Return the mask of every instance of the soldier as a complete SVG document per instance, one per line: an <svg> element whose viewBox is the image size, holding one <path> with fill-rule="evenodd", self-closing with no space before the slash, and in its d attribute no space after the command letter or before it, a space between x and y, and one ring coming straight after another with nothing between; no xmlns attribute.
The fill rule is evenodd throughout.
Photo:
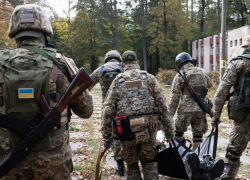
<svg viewBox="0 0 250 180"><path fill-rule="evenodd" d="M155 161L156 149L156 133L161 123L163 124L165 131L165 135L168 143L173 136L174 131L172 118L169 113L168 107L166 102L166 98L155 77L145 71L141 71L135 52L128 50L123 53L122 57L122 61L124 69L124 73L120 73L112 83L110 87L103 107L102 126L101 131L104 139L108 139L112 134L112 128L111 123L113 123L113 138L119 138L122 146L122 156L127 165L127 180L137 180L142 179L138 164L139 160L141 162L143 170L144 178L146 180L159 179L158 174L157 162ZM160 116L162 120L158 120Z"/></svg>
<svg viewBox="0 0 250 180"><path fill-rule="evenodd" d="M175 121L175 137L181 141L185 142L185 138L183 136L186 131L188 126L191 125L193 134L193 152L199 146L203 139L203 134L205 134L208 128L206 116L206 113L202 111L202 110L197 103L191 96L185 85L183 80L179 74L177 74L174 79L172 85L170 101L170 111L174 117L174 115L178 106L177 114L177 118ZM198 94L201 93L203 88L208 88L212 87L212 80L207 74L204 69L198 67L194 67L192 58L188 53L184 52L177 55L175 63L177 68L178 68L182 71L186 71L188 81L190 85ZM181 101L179 105L180 99Z"/></svg>
<svg viewBox="0 0 250 180"><path fill-rule="evenodd" d="M105 64L95 70L90 76L93 80L94 82L89 88L90 91L97 83L100 83L102 91L102 104L104 101L107 93L110 86L112 82L115 78L117 74L121 73L123 70L122 71L121 57L119 52L115 50L110 50L112 51L107 52L104 59L105 63ZM113 140L113 142L111 148L114 154L114 159L116 160L117 164L117 172L120 176L124 176L124 163L122 159L121 148L119 140Z"/></svg>
<svg viewBox="0 0 250 180"><path fill-rule="evenodd" d="M1 103L4 107L4 113L8 115L19 119L31 125L38 124L43 117L38 103L40 94L44 94L51 107L55 106L64 93L73 77L75 72L78 70L73 60L66 57L59 53L55 49L48 47L48 43L47 36L53 36L53 31L50 22L46 14L40 6L33 4L25 4L15 8L11 16L8 34L10 38L15 38L17 45L17 49L5 49L0 52L1 71L0 76L1 86L0 90L2 99ZM4 180L26 180L37 179L35 180L49 179L54 180L58 179L71 180L70 171L72 170L71 149L69 143L69 136L68 125L70 118L70 108L77 115L83 118L88 118L92 115L93 109L92 97L87 90L75 100L71 101L69 105L62 114L60 125L52 131L38 144L32 149L30 153L24 160L20 162L1 179ZM0 151L0 160L4 157L16 143L20 143L21 137L8 130L0 129L1 142ZM27 89L33 89L33 91L27 91ZM26 89L23 87L27 85ZM48 58L50 55L52 58Z"/></svg>
<svg viewBox="0 0 250 180"><path fill-rule="evenodd" d="M245 49L244 50L249 47L250 43L250 36L246 36L244 39L243 44L240 46Z"/></svg>
<svg viewBox="0 0 250 180"><path fill-rule="evenodd" d="M248 143L250 139L250 123L249 119L250 109L249 111L250 100L249 96L250 88L249 66L250 62L250 46L243 53L243 54L236 57L231 60L224 74L214 97L214 116L212 119L212 126L215 126L219 121L224 104L230 95L230 98L228 103L228 107L229 119L233 119L233 128L230 134L229 139L229 143L226 152L227 162L232 166L225 180L234 180L236 176L239 169L240 163L240 158ZM234 91L230 94L230 90L233 85Z"/></svg>

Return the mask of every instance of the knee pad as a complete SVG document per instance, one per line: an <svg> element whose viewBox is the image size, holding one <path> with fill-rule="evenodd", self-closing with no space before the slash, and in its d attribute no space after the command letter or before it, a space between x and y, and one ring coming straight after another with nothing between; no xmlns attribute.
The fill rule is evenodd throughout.
<svg viewBox="0 0 250 180"><path fill-rule="evenodd" d="M139 169L138 163L133 163L131 164L127 164L127 168L132 170L133 169Z"/></svg>
<svg viewBox="0 0 250 180"><path fill-rule="evenodd" d="M241 153L238 153L232 150L228 144L228 146L226 152L226 156L225 157L230 160L233 161L239 161L240 159Z"/></svg>

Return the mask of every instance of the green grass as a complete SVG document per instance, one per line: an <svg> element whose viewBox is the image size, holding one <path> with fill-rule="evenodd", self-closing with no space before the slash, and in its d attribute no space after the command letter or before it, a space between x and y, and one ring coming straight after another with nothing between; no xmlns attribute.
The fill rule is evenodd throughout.
<svg viewBox="0 0 250 180"><path fill-rule="evenodd" d="M81 129L76 127L77 126L71 126L70 124L69 129L69 131L75 131L76 132L81 131Z"/></svg>
<svg viewBox="0 0 250 180"><path fill-rule="evenodd" d="M250 173L249 168L250 170L250 165L241 165L239 170L238 174L243 174L247 177L246 178L250 179Z"/></svg>

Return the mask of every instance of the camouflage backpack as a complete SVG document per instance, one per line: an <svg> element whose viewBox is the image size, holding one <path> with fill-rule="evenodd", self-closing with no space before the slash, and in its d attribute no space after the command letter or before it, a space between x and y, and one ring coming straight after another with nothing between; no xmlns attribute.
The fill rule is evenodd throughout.
<svg viewBox="0 0 250 180"><path fill-rule="evenodd" d="M113 81L116 77L118 74L122 72L122 65L120 61L116 69L107 69L106 70L105 65L102 65L101 67L102 75L103 85L102 90L103 102L105 98L109 88Z"/></svg>
<svg viewBox="0 0 250 180"><path fill-rule="evenodd" d="M4 107L4 113L8 115L19 119L31 125L39 123L42 118L42 114L41 109L39 105L39 99L41 94L43 94L48 102L50 102L50 76L53 65L53 62L56 63L55 57L56 53L55 49L49 48L45 48L42 50L34 47L28 46L30 47L23 46L22 48L37 51L37 55L33 56L25 54L16 54L14 50L7 49L0 52L0 56L1 70L3 77L4 82L3 87L3 98L1 103ZM13 133L8 130L8 134L10 141L10 145L12 146L20 141L20 137ZM37 149L47 147L50 143L50 139L48 135L39 145L41 146Z"/></svg>

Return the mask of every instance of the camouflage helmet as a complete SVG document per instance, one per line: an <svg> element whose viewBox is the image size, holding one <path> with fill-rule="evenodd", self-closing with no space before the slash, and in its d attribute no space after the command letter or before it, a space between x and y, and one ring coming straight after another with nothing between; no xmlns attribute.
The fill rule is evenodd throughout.
<svg viewBox="0 0 250 180"><path fill-rule="evenodd" d="M241 46L243 49L245 47L249 47L250 45L250 36L246 36L248 37L245 37L242 45Z"/></svg>
<svg viewBox="0 0 250 180"><path fill-rule="evenodd" d="M125 51L122 55L122 62L131 61L137 61L137 57L136 53L130 50Z"/></svg>
<svg viewBox="0 0 250 180"><path fill-rule="evenodd" d="M36 37L35 35L40 33L43 32L49 36L51 37L53 35L53 31L51 25L51 24L46 14L40 6L33 4L24 4L26 5L21 5L16 7L13 12L11 16L8 35L10 38L14 38L17 34L18 33L29 31L26 34L28 37L29 35L28 33L34 33L35 38ZM18 35L20 36L18 37L25 36L24 32L22 35Z"/></svg>
<svg viewBox="0 0 250 180"><path fill-rule="evenodd" d="M105 60L105 62L106 64L109 60L114 59L118 60L120 62L121 61L121 57L120 53L116 50L110 50L110 51L106 53L104 60Z"/></svg>
<svg viewBox="0 0 250 180"><path fill-rule="evenodd" d="M176 67L180 68L178 67L185 62L192 62L193 64L193 59L192 58L188 53L184 52L181 53L176 56L176 57L175 63Z"/></svg>

